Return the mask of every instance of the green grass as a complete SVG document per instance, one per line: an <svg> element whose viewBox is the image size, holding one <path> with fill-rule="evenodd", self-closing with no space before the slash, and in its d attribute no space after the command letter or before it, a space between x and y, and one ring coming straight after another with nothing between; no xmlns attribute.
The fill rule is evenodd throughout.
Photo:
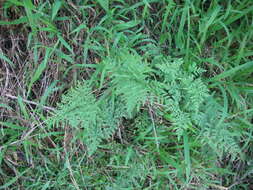
<svg viewBox="0 0 253 190"><path fill-rule="evenodd" d="M249 0L204 0L183 1L177 0L102 0L90 1L48 0L42 1L20 0L5 0L0 2L0 189L105 189L109 190L128 189L186 189L223 190L252 189L253 165L253 135L253 85L253 2ZM208 87L207 97L200 93L202 89ZM167 97L174 97L172 102Z"/></svg>

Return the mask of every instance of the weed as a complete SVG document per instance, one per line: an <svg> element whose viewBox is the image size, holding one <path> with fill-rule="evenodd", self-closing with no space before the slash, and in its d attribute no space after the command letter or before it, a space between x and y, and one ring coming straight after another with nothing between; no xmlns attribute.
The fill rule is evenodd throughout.
<svg viewBox="0 0 253 190"><path fill-rule="evenodd" d="M0 183L0 189L165 189L252 189L252 108L253 34L252 30L253 4L251 0L232 1L210 0L200 1L160 0L124 1L120 0L74 1L62 1L0 0Z"/></svg>

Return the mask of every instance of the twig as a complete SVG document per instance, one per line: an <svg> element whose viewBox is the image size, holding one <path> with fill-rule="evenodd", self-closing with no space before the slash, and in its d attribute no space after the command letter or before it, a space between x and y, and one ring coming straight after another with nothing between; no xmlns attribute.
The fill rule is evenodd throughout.
<svg viewBox="0 0 253 190"><path fill-rule="evenodd" d="M41 106L43 109L51 111L55 111L55 108L50 107L41 105L38 103L31 101L21 98L22 101L28 104L32 104L37 106ZM18 97L8 94L4 94L4 96L9 97L7 98L18 100Z"/></svg>
<svg viewBox="0 0 253 190"><path fill-rule="evenodd" d="M156 145L159 152L159 143L157 135L156 128L153 115L152 110L149 104L148 105L150 118L151 118L153 129L156 143Z"/></svg>
<svg viewBox="0 0 253 190"><path fill-rule="evenodd" d="M226 187L220 185L212 184L208 184L211 186L218 189L223 190L230 190L228 189L230 188Z"/></svg>
<svg viewBox="0 0 253 190"><path fill-rule="evenodd" d="M250 170L244 174L241 178L227 188L230 189L231 189L235 186L243 182L243 179L244 181L246 177L253 173L253 169Z"/></svg>

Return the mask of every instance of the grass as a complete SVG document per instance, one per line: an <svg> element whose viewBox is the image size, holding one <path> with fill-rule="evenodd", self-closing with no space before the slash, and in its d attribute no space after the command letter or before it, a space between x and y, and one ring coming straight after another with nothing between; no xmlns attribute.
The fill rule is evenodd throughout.
<svg viewBox="0 0 253 190"><path fill-rule="evenodd" d="M252 189L253 166L252 151L253 79L252 81L253 61L253 2L249 0L234 1L210 0L203 1L157 0L130 0L62 1L2 0L0 4L0 174L0 189L138 189L212 189L223 190ZM73 88L77 87L80 81L90 82L95 99L103 101L114 84L127 87L122 78L117 79L117 71L113 70L108 71L104 66L107 61L116 59L125 49L140 56L139 62L147 63L151 68L163 56L183 59L183 67L187 72L196 67L206 70L200 76L213 98L206 100L201 111L211 119L210 129L190 126L179 136L171 118L172 112L160 113L158 107L165 103L141 105L132 118L124 116L110 138L103 139L94 154L89 154L86 141L82 141L82 136L78 127L74 128L67 124L48 126L48 122L57 112L65 95ZM124 77L124 68L131 72L131 67L117 66ZM120 88L113 93L116 99L124 92ZM135 69L145 78L144 64L143 71ZM156 74L148 79L153 80L160 75ZM110 77L114 77L112 86ZM180 124L179 129L184 128Z"/></svg>

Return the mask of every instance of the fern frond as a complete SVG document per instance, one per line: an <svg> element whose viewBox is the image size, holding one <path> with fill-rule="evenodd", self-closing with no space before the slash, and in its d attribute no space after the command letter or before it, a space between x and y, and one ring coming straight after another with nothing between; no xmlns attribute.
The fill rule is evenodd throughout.
<svg viewBox="0 0 253 190"><path fill-rule="evenodd" d="M96 116L99 111L100 113L100 111L95 98L90 87L85 83L81 82L79 82L75 88L71 88L66 95L63 96L62 99L61 103L58 104L58 108L53 118L51 118L51 121L58 122L68 122L68 124L75 128L80 128L80 125L94 125L96 122Z"/></svg>
<svg viewBox="0 0 253 190"><path fill-rule="evenodd" d="M130 116L134 111L138 111L143 104L147 101L150 91L148 80L148 76L150 72L151 74L152 69L146 63L142 61L141 57L139 55L127 52L121 52L117 59L113 60L109 60L104 63L108 65L107 68L107 73L110 73L111 83L111 87L116 95L117 96L121 97L123 101L126 105L126 110Z"/></svg>
<svg viewBox="0 0 253 190"><path fill-rule="evenodd" d="M108 101L106 102L97 101L93 94L90 86L85 83L80 82L76 87L71 89L65 96L63 96L62 101L58 106L58 108L54 116L50 120L49 126L57 124L58 127L60 124L63 128L67 125L70 126L78 131L79 135L87 147L89 155L93 154L103 139L107 139L111 137L117 128L119 124L120 119L124 113L119 109L122 107L116 107L112 106L112 103Z"/></svg>
<svg viewBox="0 0 253 190"><path fill-rule="evenodd" d="M200 109L205 99L209 96L207 86L198 78L195 79L194 72L199 72L197 67L192 68L191 72L185 71L183 67L183 59L160 58L162 59L156 61L155 67L159 69L155 72L159 77L160 81L156 83L159 88L158 93L161 99L163 99L163 103L165 107L165 113L169 114L170 120L173 124L177 133L178 137L182 136L184 130L186 130L190 127L199 123L199 118L196 117L201 114Z"/></svg>
<svg viewBox="0 0 253 190"><path fill-rule="evenodd" d="M55 116L51 120L51 125L68 125L80 131L80 136L87 146L90 155L96 151L102 141L110 138L116 131L123 117L131 117L136 114L138 115L141 107L146 105L147 101L150 107L156 100L163 107L158 113L162 113L164 118L169 120L174 128L179 139L186 130L198 129L201 133L202 143L207 145L217 152L222 153L222 152L237 153L239 149L234 140L235 135L229 126L233 123L218 121L222 116L221 106L211 98L207 87L198 76L202 71L195 66L191 67L188 71L183 68L183 59L174 59L161 57L154 60L152 64L148 64L137 54L123 51L113 58L109 57L101 63L101 83L104 87L104 82L106 82L106 88L99 99L93 95L91 86L92 82L80 83L69 91L62 99Z"/></svg>
<svg viewBox="0 0 253 190"><path fill-rule="evenodd" d="M222 107L213 97L209 97L208 102L203 108L204 112L200 126L202 127L200 133L200 138L203 145L207 144L208 145L212 148L213 152L214 152L220 157L222 157L226 152L234 158L239 154L241 153L239 145L235 142L239 142L235 139L240 139L240 133L236 133L232 128L236 128L236 124L231 121L230 122L226 121L225 121L221 123L219 121L222 117Z"/></svg>

